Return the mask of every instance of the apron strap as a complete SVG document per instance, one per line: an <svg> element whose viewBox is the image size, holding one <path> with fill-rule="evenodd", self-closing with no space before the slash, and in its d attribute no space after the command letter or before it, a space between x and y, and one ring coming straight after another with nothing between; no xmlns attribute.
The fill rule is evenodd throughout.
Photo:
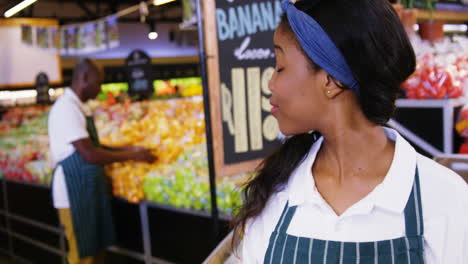
<svg viewBox="0 0 468 264"><path fill-rule="evenodd" d="M98 133L96 128L93 116L86 116L86 125L89 136L91 140L96 147L98 147L100 146Z"/></svg>
<svg viewBox="0 0 468 264"><path fill-rule="evenodd" d="M276 232L282 233L286 233L290 223L295 213L297 206L295 206L289 207L289 201L288 201L285 206L282 213L280 218L276 226L275 231Z"/></svg>
<svg viewBox="0 0 468 264"><path fill-rule="evenodd" d="M424 233L424 228L423 219L421 198L420 189L419 172L417 166L416 169L414 182L410 196L405 208L404 212L405 216L406 236L422 236Z"/></svg>

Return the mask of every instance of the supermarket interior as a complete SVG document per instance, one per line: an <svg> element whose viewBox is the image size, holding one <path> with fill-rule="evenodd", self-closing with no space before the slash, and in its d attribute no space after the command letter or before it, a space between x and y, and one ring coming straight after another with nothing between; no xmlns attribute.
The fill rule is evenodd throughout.
<svg viewBox="0 0 468 264"><path fill-rule="evenodd" d="M58 164L51 149L51 110L57 100L74 91L70 88L76 80L75 66L83 63L83 58L89 58L103 76L99 93L82 104L92 113L100 144L116 149L132 146L150 153L157 159L145 162L130 158L106 164L104 170L112 195L110 204L115 230L115 241L106 251L104 263L114 264L185 263L224 263L222 250L227 250L232 229L231 222L243 202L242 189L262 160L282 143L283 138L277 121L271 112L269 82L275 71L273 36L282 14L281 0L253 0L245 1L223 0L107 0L0 0L0 101L0 263L70 264L68 252L70 247L61 216L54 205L52 184ZM386 124L397 131L420 153L455 171L468 182L468 0L399 0L390 1L406 30L416 55L417 66L415 71L401 86L394 115Z"/></svg>

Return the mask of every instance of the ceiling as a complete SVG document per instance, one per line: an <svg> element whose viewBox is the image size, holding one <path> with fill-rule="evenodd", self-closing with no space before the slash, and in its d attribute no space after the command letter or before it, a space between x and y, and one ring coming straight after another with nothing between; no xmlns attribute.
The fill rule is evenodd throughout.
<svg viewBox="0 0 468 264"><path fill-rule="evenodd" d="M141 0L40 0L16 15L14 17L56 18L60 20L60 24L64 24L84 22L96 19L110 15L128 7L139 4ZM149 14L148 19L158 22L181 22L182 16L181 0L156 7L149 4ZM5 11L21 2L21 0L0 0L0 13L2 16ZM119 19L122 22L136 22L140 20L139 12L136 12Z"/></svg>

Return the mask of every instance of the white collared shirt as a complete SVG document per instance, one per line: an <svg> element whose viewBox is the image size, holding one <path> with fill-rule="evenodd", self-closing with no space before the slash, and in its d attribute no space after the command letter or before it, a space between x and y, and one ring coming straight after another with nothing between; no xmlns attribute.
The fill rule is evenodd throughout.
<svg viewBox="0 0 468 264"><path fill-rule="evenodd" d="M86 115L90 115L90 110L84 105L74 91L69 88L67 88L62 96L54 104L49 114L48 125L48 131L50 142L50 146L51 156L54 167L60 162L75 152L75 149L72 143L80 139L89 137L86 126ZM62 167L59 165L55 171L52 189L53 202L55 208L69 208L68 192L66 186Z"/></svg>
<svg viewBox="0 0 468 264"><path fill-rule="evenodd" d="M326 240L350 242L362 242L386 240L405 236L405 223L404 210L412 188L415 173L416 163L419 170L424 223L425 261L429 264L468 264L468 187L461 177L452 171L417 153L411 145L394 130L385 128L386 136L395 142L395 154L390 168L382 183L364 198L345 211L342 215L338 216L322 197L316 188L311 169L324 138L319 139L311 148L307 156L292 174L284 190L273 195L261 215L247 223L245 235L238 251L241 263L262 263L269 243L270 236L274 229L288 199L290 206L297 205L296 212L287 231L291 235Z"/></svg>

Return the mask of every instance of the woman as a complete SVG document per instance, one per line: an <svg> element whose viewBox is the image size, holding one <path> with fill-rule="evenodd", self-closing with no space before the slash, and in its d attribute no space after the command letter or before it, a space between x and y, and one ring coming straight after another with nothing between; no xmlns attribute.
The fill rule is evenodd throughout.
<svg viewBox="0 0 468 264"><path fill-rule="evenodd" d="M283 2L284 16L274 35L276 70L270 82L272 113L278 120L281 132L290 137L281 147L264 161L257 174L245 188L245 202L235 222L236 243L241 240L238 250L242 263L443 263L457 264L468 263L468 187L457 174L418 154L411 145L394 130L383 127L393 114L400 84L415 70L415 55L398 17L387 0L303 0L296 3Z"/></svg>

